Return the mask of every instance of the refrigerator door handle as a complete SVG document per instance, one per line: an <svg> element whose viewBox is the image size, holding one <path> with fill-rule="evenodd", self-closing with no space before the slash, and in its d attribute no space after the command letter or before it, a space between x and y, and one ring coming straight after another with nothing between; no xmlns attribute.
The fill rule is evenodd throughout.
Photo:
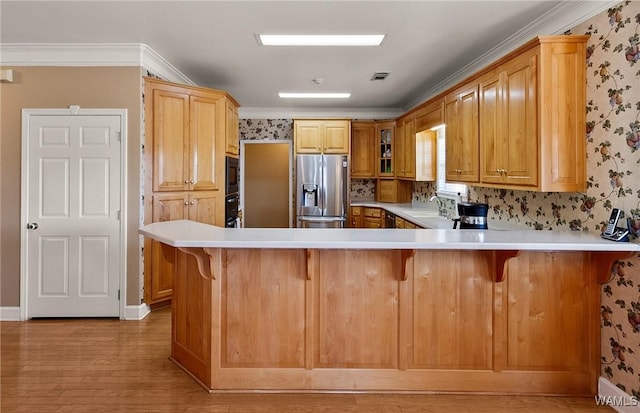
<svg viewBox="0 0 640 413"><path fill-rule="evenodd" d="M327 186L326 177L326 161L324 155L321 155L319 163L320 169L318 172L319 180L320 178L319 193L319 198L318 205L323 217L326 213L326 195L327 189L326 184Z"/></svg>

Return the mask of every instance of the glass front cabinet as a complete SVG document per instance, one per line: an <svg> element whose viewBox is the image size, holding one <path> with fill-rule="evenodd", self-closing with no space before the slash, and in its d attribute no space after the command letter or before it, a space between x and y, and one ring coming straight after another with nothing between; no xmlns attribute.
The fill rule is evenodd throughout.
<svg viewBox="0 0 640 413"><path fill-rule="evenodd" d="M393 177L395 172L394 167L394 144L395 122L391 121L389 122L379 122L376 124L377 140L378 149L377 153L378 159L378 164L377 177Z"/></svg>

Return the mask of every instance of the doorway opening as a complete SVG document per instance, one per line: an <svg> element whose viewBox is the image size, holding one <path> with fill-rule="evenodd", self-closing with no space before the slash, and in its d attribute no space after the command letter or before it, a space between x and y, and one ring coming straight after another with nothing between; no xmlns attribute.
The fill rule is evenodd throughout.
<svg viewBox="0 0 640 413"><path fill-rule="evenodd" d="M249 228L287 228L292 226L292 146L290 141L274 140L261 140L259 141L242 141L240 154L241 164L241 208L243 216L243 226Z"/></svg>

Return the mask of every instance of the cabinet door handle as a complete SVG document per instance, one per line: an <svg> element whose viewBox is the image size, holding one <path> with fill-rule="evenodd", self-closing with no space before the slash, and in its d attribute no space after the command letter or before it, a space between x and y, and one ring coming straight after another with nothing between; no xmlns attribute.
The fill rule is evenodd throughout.
<svg viewBox="0 0 640 413"><path fill-rule="evenodd" d="M187 200L186 202L185 200L184 205L187 206L188 204Z"/></svg>
<svg viewBox="0 0 640 413"><path fill-rule="evenodd" d="M194 184L196 182L193 180L194 179L190 180L190 184Z"/></svg>
<svg viewBox="0 0 640 413"><path fill-rule="evenodd" d="M195 200L194 202L193 200L189 202L190 205L194 205L195 204Z"/></svg>
<svg viewBox="0 0 640 413"><path fill-rule="evenodd" d="M188 184L189 183L188 180L184 180L184 184Z"/></svg>

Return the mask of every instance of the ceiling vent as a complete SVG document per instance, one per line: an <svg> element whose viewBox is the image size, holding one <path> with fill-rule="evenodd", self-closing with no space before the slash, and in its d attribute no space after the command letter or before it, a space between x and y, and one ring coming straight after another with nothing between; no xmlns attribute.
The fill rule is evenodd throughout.
<svg viewBox="0 0 640 413"><path fill-rule="evenodd" d="M370 80L373 81L377 81L386 79L389 74L389 72L375 72L371 78Z"/></svg>

